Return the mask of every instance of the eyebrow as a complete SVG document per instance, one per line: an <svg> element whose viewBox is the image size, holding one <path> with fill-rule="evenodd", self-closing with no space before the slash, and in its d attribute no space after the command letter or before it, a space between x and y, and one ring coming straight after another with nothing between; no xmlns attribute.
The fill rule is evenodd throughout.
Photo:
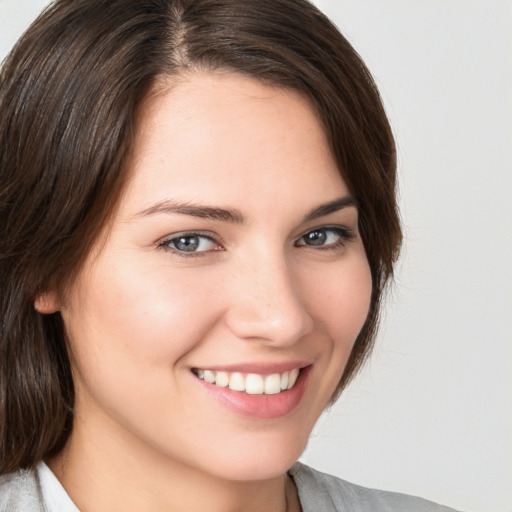
<svg viewBox="0 0 512 512"><path fill-rule="evenodd" d="M188 203L182 203L170 200L166 200L158 203L142 211L135 215L137 217L141 216L143 217L158 214L176 214L187 215L204 219L220 221L240 224L244 222L244 218L241 212L236 209L227 209Z"/></svg>
<svg viewBox="0 0 512 512"><path fill-rule="evenodd" d="M319 206L315 208L305 215L303 221L305 222L313 220L348 207L357 207L357 204L354 198L350 196L345 196Z"/></svg>
<svg viewBox="0 0 512 512"><path fill-rule="evenodd" d="M170 200L165 200L149 207L136 214L134 217L144 217L159 214L174 214L187 215L199 218L238 224L242 224L246 221L243 215L238 209L228 209L197 204L186 203L182 203ZM344 196L319 206L307 213L303 218L303 222L307 222L340 210L347 207L355 207L357 202L350 196Z"/></svg>

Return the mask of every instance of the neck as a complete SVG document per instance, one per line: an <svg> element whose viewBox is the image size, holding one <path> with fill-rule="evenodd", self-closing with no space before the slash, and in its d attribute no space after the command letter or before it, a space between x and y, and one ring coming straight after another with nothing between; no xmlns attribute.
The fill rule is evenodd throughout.
<svg viewBox="0 0 512 512"><path fill-rule="evenodd" d="M77 417L72 435L65 449L47 463L81 512L95 512L105 510L122 510L126 512L149 510L153 512L204 510L211 512L254 512L263 510L271 512L290 512L301 509L293 482L285 474L263 480L247 481L236 481L215 475L171 458L157 450L153 450L133 439L125 432L103 437L96 435L92 437L86 434L91 430L84 428Z"/></svg>

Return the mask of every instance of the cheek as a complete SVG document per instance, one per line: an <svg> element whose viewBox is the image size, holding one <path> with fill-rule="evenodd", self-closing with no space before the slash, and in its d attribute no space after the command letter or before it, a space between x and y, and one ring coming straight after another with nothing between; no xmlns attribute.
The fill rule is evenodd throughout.
<svg viewBox="0 0 512 512"><path fill-rule="evenodd" d="M323 277L324 286L320 289L311 284L316 291L310 295L312 301L310 310L315 317L318 329L326 335L323 339L328 340L323 346L321 375L316 376L315 384L318 390L317 394L318 400L312 414L313 420L311 428L335 392L342 376L356 340L368 316L372 291L372 282L371 273L365 257L349 265L345 265L336 272L332 272Z"/></svg>
<svg viewBox="0 0 512 512"><path fill-rule="evenodd" d="M179 366L184 357L203 340L218 317L212 297L216 291L211 287L207 287L192 275L164 272L161 268L143 272L117 265L101 265L98 269L107 268L111 271L107 274L96 270L76 285L73 300L62 312L68 335L75 370L89 389L115 389L116 399L120 399L124 391L139 395L141 381L147 387L153 384L155 389L168 387L173 378L172 368Z"/></svg>
<svg viewBox="0 0 512 512"><path fill-rule="evenodd" d="M368 315L372 290L372 282L371 273L366 258L361 258L350 265L346 265L336 271L332 271L323 276L318 276L315 282L311 284L310 304L314 316L328 333L330 338L334 343L334 349L341 349L345 352L350 351ZM317 286L319 281L323 283L322 287Z"/></svg>
<svg viewBox="0 0 512 512"><path fill-rule="evenodd" d="M206 325L208 321L208 310L213 315L211 296L215 293L191 273L173 273L157 268L142 272L138 269L125 269L109 265L104 266L112 270L108 275L98 272L84 284L77 287L78 291L70 309L69 323L81 324L81 331L75 334L82 338L82 332L93 332L98 343L115 342L132 351L153 351L166 350L180 344L180 340L188 338L187 333ZM197 324L200 317L205 321L201 324Z"/></svg>

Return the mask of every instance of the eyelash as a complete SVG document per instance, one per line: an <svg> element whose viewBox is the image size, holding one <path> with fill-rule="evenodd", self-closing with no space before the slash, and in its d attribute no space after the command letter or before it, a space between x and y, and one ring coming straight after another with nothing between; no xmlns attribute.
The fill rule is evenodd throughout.
<svg viewBox="0 0 512 512"><path fill-rule="evenodd" d="M315 248L318 250L334 250L344 246L348 242L352 241L355 235L348 229L338 226L324 226L315 228L308 231L297 240L294 245L300 247L310 247ZM330 234L334 234L339 238L334 242L324 245L317 245L313 244L309 245L304 243L299 243L299 241L303 241L307 236L311 236L316 233Z"/></svg>
<svg viewBox="0 0 512 512"><path fill-rule="evenodd" d="M214 251L222 251L221 246L213 237L203 233L193 232L183 232L172 236L158 243L158 247L164 249L168 250L181 257L187 258L204 256L204 254ZM196 237L202 241L207 241L211 243L216 247L219 247L219 249L208 250L204 251L186 251L176 248L173 244L177 243L181 239L191 239Z"/></svg>
<svg viewBox="0 0 512 512"><path fill-rule="evenodd" d="M203 256L208 253L223 250L222 246L211 236L198 232L184 232L172 236L158 243L158 247L172 252L172 253L184 258L199 257ZM345 228L337 226L323 226L309 230L296 240L294 244L295 247L307 247L322 251L335 250L343 246L354 239L355 235L349 230ZM180 239L191 239L196 238L214 244L217 248L211 250L195 251L186 251L178 249L175 245ZM338 238L335 242L330 243L326 245L319 245L303 243L306 237L321 233L327 237L333 234Z"/></svg>

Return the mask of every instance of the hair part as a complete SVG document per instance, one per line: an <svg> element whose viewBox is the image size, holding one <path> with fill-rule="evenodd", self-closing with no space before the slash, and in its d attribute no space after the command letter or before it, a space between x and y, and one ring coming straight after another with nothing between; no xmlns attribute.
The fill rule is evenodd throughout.
<svg viewBox="0 0 512 512"><path fill-rule="evenodd" d="M274 86L294 89L308 98L322 122L342 176L359 205L360 230L372 274L373 288L369 316L357 339L335 396L344 388L369 355L377 327L382 294L398 254L401 237L395 194L396 165L394 141L376 86L360 57L336 28L320 11L304 0L57 0L40 15L12 50L0 73L0 290L0 474L29 466L62 450L73 425L74 390L63 323L59 313L42 315L34 309L34 299L48 289L67 290L114 211L126 184L138 113L158 80L176 77L190 69L233 71Z"/></svg>

